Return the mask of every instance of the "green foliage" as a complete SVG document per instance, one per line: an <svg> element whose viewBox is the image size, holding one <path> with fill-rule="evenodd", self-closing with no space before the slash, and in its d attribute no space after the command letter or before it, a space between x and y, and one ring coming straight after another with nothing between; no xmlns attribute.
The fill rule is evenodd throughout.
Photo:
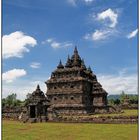
<svg viewBox="0 0 140 140"><path fill-rule="evenodd" d="M114 105L114 99L109 99L108 102L109 105Z"/></svg>
<svg viewBox="0 0 140 140"><path fill-rule="evenodd" d="M18 99L17 100L17 95L15 93L11 93L13 94L7 96L7 97L2 99L2 107L8 106L7 107L21 106L22 105L22 101Z"/></svg>
<svg viewBox="0 0 140 140"><path fill-rule="evenodd" d="M2 100L2 107L5 107L6 105L6 99L4 97Z"/></svg>
<svg viewBox="0 0 140 140"><path fill-rule="evenodd" d="M124 100L126 97L127 96L123 90L120 96L120 102L123 103L124 103Z"/></svg>
<svg viewBox="0 0 140 140"><path fill-rule="evenodd" d="M16 99L17 95L13 93L13 94L7 96L6 101L6 105L9 106L15 106L16 102Z"/></svg>
<svg viewBox="0 0 140 140"><path fill-rule="evenodd" d="M109 105L119 105L120 104L120 100L118 99L109 99L108 101Z"/></svg>
<svg viewBox="0 0 140 140"><path fill-rule="evenodd" d="M130 103L133 104L138 104L138 95L129 95Z"/></svg>
<svg viewBox="0 0 140 140"><path fill-rule="evenodd" d="M123 103L125 98L127 97L129 100L131 105L132 104L138 104L138 95L133 95L125 94L125 92L123 90L122 93L120 97L121 103Z"/></svg>
<svg viewBox="0 0 140 140"><path fill-rule="evenodd" d="M119 105L120 104L120 100L118 99L117 98L114 102L115 105Z"/></svg>
<svg viewBox="0 0 140 140"><path fill-rule="evenodd" d="M25 100L23 101L22 101L18 99L17 98L17 94L15 93L13 93L7 96L7 97L2 99L2 107L8 107L21 106L25 106L28 102L28 100L31 95L32 94L28 93Z"/></svg>
<svg viewBox="0 0 140 140"><path fill-rule="evenodd" d="M108 103L111 105L116 105L123 104L126 98L128 98L128 99L131 105L132 104L138 104L138 95L132 95L126 94L123 90L122 93L119 95L110 95L110 97L108 99Z"/></svg>

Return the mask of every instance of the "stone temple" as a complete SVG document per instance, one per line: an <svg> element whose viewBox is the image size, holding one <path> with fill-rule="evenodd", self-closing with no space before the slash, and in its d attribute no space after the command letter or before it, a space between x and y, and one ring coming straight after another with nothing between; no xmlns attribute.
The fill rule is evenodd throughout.
<svg viewBox="0 0 140 140"><path fill-rule="evenodd" d="M103 89L101 85L97 80L96 76L93 72L90 67L87 68L85 64L83 59L79 56L77 48L75 47L74 53L71 58L68 55L67 61L65 65L62 64L61 59L55 71L52 72L51 77L48 81L45 82L47 87L47 91L46 95L50 101L50 108L58 114L84 114L98 112L106 112L108 107L107 106L107 95L108 93Z"/></svg>
<svg viewBox="0 0 140 140"><path fill-rule="evenodd" d="M25 118L26 122L27 120L31 122L44 122L42 121L46 122L48 120L47 113L47 109L50 105L49 104L49 99L48 101L47 96L44 95L43 91L41 91L39 86L38 84L36 89L32 94L28 95L29 97L27 99L27 103L26 108L27 110Z"/></svg>
<svg viewBox="0 0 140 140"><path fill-rule="evenodd" d="M107 95L108 93L103 89L101 85L97 80L96 76L93 72L90 67L87 68L85 64L83 59L79 56L77 48L75 47L73 55L70 58L68 55L67 61L65 65L62 64L61 59L56 69L52 73L50 79L45 82L47 89L46 95L40 90L39 85L38 85L36 90L32 93L28 99L28 102L26 106L27 110L26 116L27 120L29 120L37 122L51 120L56 120L54 119L59 117L57 116L70 115L80 115L98 113L105 113L111 110L110 109L110 108L107 104Z"/></svg>

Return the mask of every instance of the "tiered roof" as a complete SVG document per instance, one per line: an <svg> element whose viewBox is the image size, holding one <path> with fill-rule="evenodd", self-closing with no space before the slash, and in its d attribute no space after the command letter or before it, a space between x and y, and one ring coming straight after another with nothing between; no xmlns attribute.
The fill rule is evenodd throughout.
<svg viewBox="0 0 140 140"><path fill-rule="evenodd" d="M82 79L90 81L93 83L93 94L107 94L105 90L101 87L103 86L97 81L96 75L93 72L90 66L87 68L84 62L84 59L81 59L80 55L78 53L77 47L75 47L73 55L72 55L70 59L69 54L67 60L67 61L65 65L62 64L61 59L58 65L56 70L52 73L52 77L50 77L55 79L55 81L58 81L62 79L59 79L57 80L58 77L53 77L54 72L55 73L59 73L74 71L79 71L79 70L83 72L84 73L80 76L79 74L79 77L74 77L73 80L78 80ZM52 82L53 80L54 79L50 80L52 79L48 80L48 82Z"/></svg>
<svg viewBox="0 0 140 140"><path fill-rule="evenodd" d="M42 92L39 85L37 85L37 87L35 91L30 95L28 99L30 104L36 104L40 102L44 101L45 104L48 104L49 100L48 100L46 95L45 97L45 93L44 95L43 90Z"/></svg>
<svg viewBox="0 0 140 140"><path fill-rule="evenodd" d="M86 70L87 69L88 70L85 65L84 60L83 58L82 60L78 53L77 47L75 47L74 52L74 53L70 59L69 54L67 60L67 61L65 65L62 64L61 59L57 67L57 69L69 68L73 68L77 67L78 68L82 68Z"/></svg>
<svg viewBox="0 0 140 140"><path fill-rule="evenodd" d="M63 63L62 65L61 59L57 67L59 69L60 69L64 68Z"/></svg>

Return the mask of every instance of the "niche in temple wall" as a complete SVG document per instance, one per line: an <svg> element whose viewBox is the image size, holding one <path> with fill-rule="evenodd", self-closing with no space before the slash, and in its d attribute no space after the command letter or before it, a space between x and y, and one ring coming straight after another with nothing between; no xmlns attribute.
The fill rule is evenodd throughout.
<svg viewBox="0 0 140 140"><path fill-rule="evenodd" d="M101 97L94 97L93 99L93 103L98 103L103 102L103 98Z"/></svg>

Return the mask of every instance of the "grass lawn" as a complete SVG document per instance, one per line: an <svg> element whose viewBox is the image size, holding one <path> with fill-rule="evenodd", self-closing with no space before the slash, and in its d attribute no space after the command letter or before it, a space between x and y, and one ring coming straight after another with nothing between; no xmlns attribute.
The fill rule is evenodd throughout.
<svg viewBox="0 0 140 140"><path fill-rule="evenodd" d="M2 124L2 139L5 140L137 140L138 134L138 125L136 124L102 124L84 123L36 123L32 124L28 123L22 123L14 121L10 121L4 120Z"/></svg>
<svg viewBox="0 0 140 140"><path fill-rule="evenodd" d="M124 116L132 116L133 115L134 116L138 116L138 110L136 109L131 110L127 109L129 110L123 110L123 113L119 113L109 114L97 114L92 116L121 116L119 115Z"/></svg>

